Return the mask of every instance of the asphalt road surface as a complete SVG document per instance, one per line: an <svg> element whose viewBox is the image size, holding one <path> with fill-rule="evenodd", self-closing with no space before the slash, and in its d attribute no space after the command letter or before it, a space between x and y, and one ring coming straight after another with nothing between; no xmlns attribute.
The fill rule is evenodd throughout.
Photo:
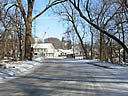
<svg viewBox="0 0 128 96"><path fill-rule="evenodd" d="M113 72L112 70L114 69L107 69L96 66L90 64L90 62L82 62L75 60L65 60L51 59L49 60L45 60L41 62L44 64L33 72L24 76L14 79L6 83L4 83L0 84L0 96L128 96L128 80L124 77L126 76L121 76L119 72L115 70Z"/></svg>

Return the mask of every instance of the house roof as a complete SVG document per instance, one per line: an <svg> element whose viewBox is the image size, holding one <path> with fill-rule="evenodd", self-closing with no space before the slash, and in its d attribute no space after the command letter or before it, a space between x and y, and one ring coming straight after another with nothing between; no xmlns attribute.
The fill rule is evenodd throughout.
<svg viewBox="0 0 128 96"><path fill-rule="evenodd" d="M53 45L50 43L42 43L40 44L32 44L32 47L35 48L42 48L42 49L46 48L51 49L55 49Z"/></svg>

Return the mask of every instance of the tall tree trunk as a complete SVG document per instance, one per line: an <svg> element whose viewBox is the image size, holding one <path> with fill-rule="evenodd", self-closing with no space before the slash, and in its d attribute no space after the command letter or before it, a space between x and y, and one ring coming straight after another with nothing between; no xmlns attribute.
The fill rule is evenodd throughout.
<svg viewBox="0 0 128 96"><path fill-rule="evenodd" d="M21 31L20 29L19 36L19 48L20 56L20 60L22 60L22 44L21 40L22 42Z"/></svg>
<svg viewBox="0 0 128 96"><path fill-rule="evenodd" d="M119 64L121 61L121 51L120 53L121 46L119 44ZM120 31L119 33L119 40L120 38Z"/></svg>
<svg viewBox="0 0 128 96"><path fill-rule="evenodd" d="M121 24L122 32L123 38L123 42L125 45L125 36L124 31L123 24ZM123 62L126 62L126 58L125 49L123 49Z"/></svg>
<svg viewBox="0 0 128 96"><path fill-rule="evenodd" d="M4 59L5 55L6 47L6 42L3 41L2 52L1 59Z"/></svg>
<svg viewBox="0 0 128 96"><path fill-rule="evenodd" d="M119 51L118 55L119 53L118 57L119 59L118 63L122 62L121 61L120 54L120 48L121 50L120 46L119 44L119 46L118 53ZM119 40L121 40L120 33L120 28L119 25L117 29L119 36Z"/></svg>
<svg viewBox="0 0 128 96"><path fill-rule="evenodd" d="M92 33L91 28L90 26L91 36L91 59L93 59L93 31Z"/></svg>
<svg viewBox="0 0 128 96"><path fill-rule="evenodd" d="M30 24L26 26L26 31L25 44L25 57L24 55L25 60L32 60L31 52L31 48L32 34L32 24Z"/></svg>
<svg viewBox="0 0 128 96"><path fill-rule="evenodd" d="M110 42L110 60L113 64L113 50L112 39Z"/></svg>
<svg viewBox="0 0 128 96"><path fill-rule="evenodd" d="M109 51L107 44L105 44L105 49L104 47L105 55L105 61L108 62L108 49Z"/></svg>
<svg viewBox="0 0 128 96"><path fill-rule="evenodd" d="M105 46L104 39L104 35L101 31L100 33L100 61L104 61L105 59L105 52L104 48Z"/></svg>

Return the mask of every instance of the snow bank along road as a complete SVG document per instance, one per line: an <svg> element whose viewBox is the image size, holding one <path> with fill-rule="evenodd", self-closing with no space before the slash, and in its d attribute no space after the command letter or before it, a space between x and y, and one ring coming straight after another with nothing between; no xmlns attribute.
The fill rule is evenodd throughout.
<svg viewBox="0 0 128 96"><path fill-rule="evenodd" d="M44 60L42 61L43 65L37 69L30 73L24 76L20 76L20 77L9 81L6 83L1 83L0 86L0 96L128 96L128 75L127 68L114 68L110 69L97 66L94 66L91 62L85 61L86 62L75 60L54 60L50 59L48 60Z"/></svg>

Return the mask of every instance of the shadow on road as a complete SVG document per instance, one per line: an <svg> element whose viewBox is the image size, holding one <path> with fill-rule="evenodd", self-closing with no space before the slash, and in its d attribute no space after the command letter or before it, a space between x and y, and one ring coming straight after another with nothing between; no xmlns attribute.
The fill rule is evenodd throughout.
<svg viewBox="0 0 128 96"><path fill-rule="evenodd" d="M89 63L88 61L86 65L85 62L70 61L58 60L46 60L41 62L44 63L38 70L36 70L32 73L25 76L19 76L21 77L11 81L8 82L12 85L10 86L15 86L13 90L18 90L13 92L10 96L127 96L128 92L128 81L124 76L118 75L120 74L116 72L114 73L109 72L109 68L106 72L106 70L98 69L97 67L93 67L88 64ZM2 85L4 86L1 87L6 88L10 87L9 88L11 89L11 87ZM16 95L16 94L20 94L21 95Z"/></svg>

